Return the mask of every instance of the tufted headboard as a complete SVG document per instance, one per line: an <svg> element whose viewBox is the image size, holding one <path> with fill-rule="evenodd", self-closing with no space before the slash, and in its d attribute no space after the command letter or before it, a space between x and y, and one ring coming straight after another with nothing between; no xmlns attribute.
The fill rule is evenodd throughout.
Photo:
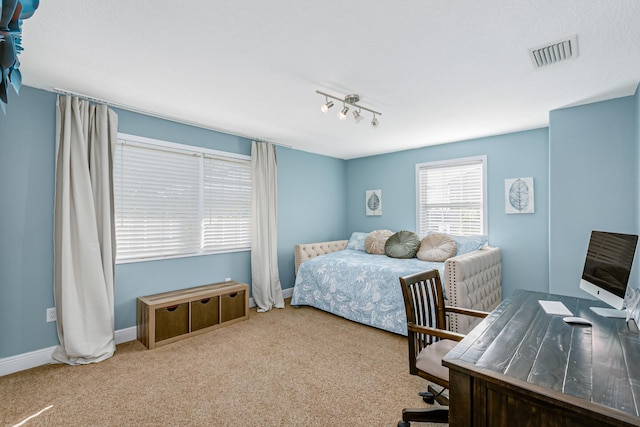
<svg viewBox="0 0 640 427"><path fill-rule="evenodd" d="M297 276L299 265L303 262L316 256L342 250L346 248L348 240L340 240L334 241L304 244L299 244L294 246L295 269L295 273Z"/></svg>

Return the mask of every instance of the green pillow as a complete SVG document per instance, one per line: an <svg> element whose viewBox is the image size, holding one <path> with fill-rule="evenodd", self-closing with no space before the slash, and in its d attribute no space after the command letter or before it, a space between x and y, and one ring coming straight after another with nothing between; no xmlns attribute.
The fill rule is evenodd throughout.
<svg viewBox="0 0 640 427"><path fill-rule="evenodd" d="M385 244L385 254L390 257L394 258L407 259L414 258L420 247L421 243L416 233L404 230L403 231L399 231L389 237Z"/></svg>

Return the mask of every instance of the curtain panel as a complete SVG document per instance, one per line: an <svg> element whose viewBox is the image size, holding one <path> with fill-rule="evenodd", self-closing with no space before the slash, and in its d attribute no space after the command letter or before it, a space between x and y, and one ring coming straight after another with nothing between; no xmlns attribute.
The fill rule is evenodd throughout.
<svg viewBox="0 0 640 427"><path fill-rule="evenodd" d="M72 96L58 96L56 114L56 165L54 211L54 291L57 320L57 328L60 344L54 351L52 357L59 362L71 364L84 364L98 362L112 356L115 350L114 327L114 302L115 232L113 218L113 196L112 173L113 152L117 138L117 115L105 105L92 105L87 101Z"/></svg>
<svg viewBox="0 0 640 427"><path fill-rule="evenodd" d="M252 233L251 256L252 280L252 295L259 312L267 311L274 307L279 308L284 308L284 301L279 276L277 252L277 169L276 152L273 144L261 142L252 142L251 160L252 170Z"/></svg>

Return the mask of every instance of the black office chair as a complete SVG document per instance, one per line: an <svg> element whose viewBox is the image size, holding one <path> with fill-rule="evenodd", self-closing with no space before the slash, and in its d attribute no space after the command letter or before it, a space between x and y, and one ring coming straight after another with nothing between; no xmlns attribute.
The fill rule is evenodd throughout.
<svg viewBox="0 0 640 427"><path fill-rule="evenodd" d="M477 317L486 317L489 313L480 311L455 307L445 306L442 285L438 270L435 269L399 278L405 303L407 322L409 357L409 369L411 374L419 376L442 387L438 392L433 386L428 387L428 392L419 393L425 402L431 403L435 401L444 406L433 408L411 409L404 409L398 427L410 427L410 421L448 423L448 397L442 393L449 388L449 375L448 368L442 366L442 359L465 335L446 330L446 313L455 313Z"/></svg>

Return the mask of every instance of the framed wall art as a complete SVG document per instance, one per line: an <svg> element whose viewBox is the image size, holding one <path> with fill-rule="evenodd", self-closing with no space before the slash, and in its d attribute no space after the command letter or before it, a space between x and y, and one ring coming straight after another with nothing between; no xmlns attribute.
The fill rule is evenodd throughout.
<svg viewBox="0 0 640 427"><path fill-rule="evenodd" d="M534 184L533 177L523 178L505 179L505 210L506 214L527 214L535 212L534 199Z"/></svg>
<svg viewBox="0 0 640 427"><path fill-rule="evenodd" d="M367 190L365 199L366 203L366 216L382 216L382 201L381 190L379 189L377 190Z"/></svg>

